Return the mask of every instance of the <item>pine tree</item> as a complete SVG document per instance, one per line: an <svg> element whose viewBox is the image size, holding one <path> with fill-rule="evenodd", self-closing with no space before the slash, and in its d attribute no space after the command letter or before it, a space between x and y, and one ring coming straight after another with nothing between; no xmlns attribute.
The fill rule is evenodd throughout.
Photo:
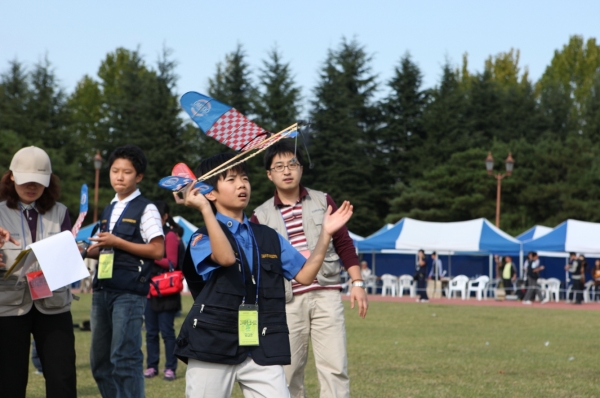
<svg viewBox="0 0 600 398"><path fill-rule="evenodd" d="M369 153L369 146L376 128L380 122L377 110L373 104L373 97L377 87L376 76L371 74L369 64L371 60L364 48L355 41L348 42L344 39L337 50L330 50L320 73L320 81L314 92L316 98L312 102L312 117L314 124L314 130L309 148L315 167L312 171L305 167L303 180L310 186L328 193L337 201L350 200L354 205L354 214L349 223L349 229L360 234L367 234L379 228L382 222L382 207L387 205L387 196L382 194L381 187L373 185L374 170Z"/></svg>
<svg viewBox="0 0 600 398"><path fill-rule="evenodd" d="M256 96L256 90L253 85L250 77L251 73L249 66L246 61L247 56L240 43L235 50L226 56L225 62L217 64L217 71L214 78L209 78L209 96L235 108L241 113L252 118L254 111L254 99Z"/></svg>
<svg viewBox="0 0 600 398"><path fill-rule="evenodd" d="M287 127L295 122L300 112L301 90L295 83L290 68L290 63L282 63L282 55L277 49L273 49L268 54L268 59L263 61L263 66L260 70L259 80L260 84L260 92L256 99L256 109L257 115L256 122L262 127L274 133L278 132Z"/></svg>
<svg viewBox="0 0 600 398"><path fill-rule="evenodd" d="M259 85L254 104L257 116L255 122L260 126L273 133L277 133L296 122L299 114L301 95L301 89L295 84L291 71L290 64L282 61L282 54L274 48L268 54L268 59L263 61L263 66L260 70ZM263 157L259 155L250 160L252 189L252 201L249 208L253 208L273 195L274 188L272 183L266 178Z"/></svg>
<svg viewBox="0 0 600 398"><path fill-rule="evenodd" d="M380 147L385 157L391 182L403 181L407 182L420 174L420 170L414 166L418 160L417 152L425 143L427 139L423 124L423 114L427 101L427 94L422 88L422 75L419 68L411 59L408 53L400 59L400 65L395 68L394 76L388 83L391 93L382 105L385 114L384 119L386 126L377 135Z"/></svg>
<svg viewBox="0 0 600 398"><path fill-rule="evenodd" d="M429 91L429 100L423 114L423 127L428 138L421 147L417 149L416 154L418 159L413 167L422 172L448 161L452 153L462 152L472 146L468 132L465 126L465 115L467 104L467 98L466 91L460 83L458 73L452 69L451 64L447 63L442 67L442 75L440 85Z"/></svg>
<svg viewBox="0 0 600 398"><path fill-rule="evenodd" d="M29 83L28 75L23 64L16 60L9 62L9 67L8 71L0 75L0 129L13 131L24 137L29 137L32 131L31 127L30 118L28 115L31 93Z"/></svg>

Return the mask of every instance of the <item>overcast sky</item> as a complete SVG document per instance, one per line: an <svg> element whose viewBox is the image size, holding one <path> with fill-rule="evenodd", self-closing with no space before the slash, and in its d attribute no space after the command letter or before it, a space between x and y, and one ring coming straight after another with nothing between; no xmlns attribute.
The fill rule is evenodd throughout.
<svg viewBox="0 0 600 398"><path fill-rule="evenodd" d="M86 1L26 1L0 0L0 71L5 72L9 61L17 59L30 67L47 55L66 91L70 93L85 73L95 77L100 63L108 53L119 47L139 49L149 64L154 65L164 45L173 50L173 58L177 61L178 89L180 94L191 90L206 92L209 77L214 76L216 64L241 43L245 49L252 69L258 70L270 49L277 45L287 62L291 62L296 81L303 89L303 95L309 98L329 49L338 49L343 37L357 40L373 58L372 67L383 84L390 78L402 55L408 51L423 72L425 88L437 85L445 59L458 66L464 53L469 53L469 70L481 71L485 58L514 48L521 50L521 65L527 67L534 81L540 77L555 51L567 43L570 36L577 34L586 38L600 36L600 1L589 0L553 1L548 0L522 1L389 1L286 0L224 1Z"/></svg>

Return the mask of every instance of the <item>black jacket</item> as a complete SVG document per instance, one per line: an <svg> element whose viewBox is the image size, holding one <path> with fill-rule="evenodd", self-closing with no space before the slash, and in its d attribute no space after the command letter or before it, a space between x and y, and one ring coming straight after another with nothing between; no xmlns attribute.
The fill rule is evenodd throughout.
<svg viewBox="0 0 600 398"><path fill-rule="evenodd" d="M190 358L202 361L226 364L240 364L250 355L258 365L283 365L290 364L290 348L285 309L285 292L281 259L281 249L277 233L271 228L257 224L251 223L251 227L257 243L260 259L257 258L256 250L253 251L254 275L250 271L244 252L238 253L234 237L226 226L220 222L222 228L235 251L237 263L228 267L220 267L214 271L210 279L202 287L198 282L199 277L196 272L189 254L189 246L184 267L184 274L190 286L194 286L192 291L196 296L195 302L184 322L177 340L175 355L185 363ZM259 271L260 273L260 285L258 303L259 346L238 346L238 312L244 296L247 304L254 304ZM197 232L206 234L207 230L203 228ZM244 267L245 281L241 268Z"/></svg>

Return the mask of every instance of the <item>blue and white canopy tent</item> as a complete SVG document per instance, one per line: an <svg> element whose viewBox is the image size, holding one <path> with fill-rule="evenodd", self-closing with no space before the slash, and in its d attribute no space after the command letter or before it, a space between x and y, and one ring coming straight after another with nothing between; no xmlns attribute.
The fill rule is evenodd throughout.
<svg viewBox="0 0 600 398"><path fill-rule="evenodd" d="M578 254L584 254L587 258L588 264L592 265L595 259L600 257L600 241L598 238L600 235L600 223L595 223L569 219L559 225L550 232L537 238L523 243L523 250L526 252L533 251L538 252L539 256L548 255L567 258L569 252L574 252ZM546 270L554 277L557 277L564 272L561 268L554 268ZM565 281L569 281L568 273L565 273Z"/></svg>
<svg viewBox="0 0 600 398"><path fill-rule="evenodd" d="M390 229L358 242L359 252L368 252L387 249L408 250L416 250L420 249L429 250L456 252L465 252L482 254L497 253L513 253L521 251L521 242L502 231L484 218L466 221L445 223L421 221L408 218L404 218Z"/></svg>
<svg viewBox="0 0 600 398"><path fill-rule="evenodd" d="M350 231L349 230L349 235L353 242L355 247L358 252L358 248L357 243L367 238L364 237L356 234ZM392 228L394 224L387 224L372 234L367 237L368 238L372 237L388 230Z"/></svg>
<svg viewBox="0 0 600 398"><path fill-rule="evenodd" d="M441 253L483 255L489 256L489 274L493 276L493 266L491 254L495 253L502 254L519 253L521 249L521 242L497 228L487 220L482 218L473 220L458 222L429 222L416 220L408 218L404 218L388 230L358 242L357 246L360 253L414 253L420 249Z"/></svg>
<svg viewBox="0 0 600 398"><path fill-rule="evenodd" d="M356 234L355 234L350 231L348 231L349 233L349 235L353 242L356 248L357 244L357 242L360 241L364 240L365 238Z"/></svg>
<svg viewBox="0 0 600 398"><path fill-rule="evenodd" d="M522 242L530 241L531 240L536 239L551 232L553 229L549 227L538 225L533 227L517 236L516 235L516 239Z"/></svg>
<svg viewBox="0 0 600 398"><path fill-rule="evenodd" d="M569 219L559 225L550 232L537 238L523 243L523 250L526 252L531 251L572 252L600 255L600 223L595 223Z"/></svg>
<svg viewBox="0 0 600 398"><path fill-rule="evenodd" d="M536 251L540 257L540 259L546 268L544 277L561 277L562 271L557 272L555 268L559 266L562 268L565 262L558 258L568 258L568 253L564 252ZM537 239L553 231L553 228L537 225L517 236L516 239L517 239L524 243ZM520 275L524 274L523 265L523 261L520 261ZM527 254L527 251L523 252Z"/></svg>

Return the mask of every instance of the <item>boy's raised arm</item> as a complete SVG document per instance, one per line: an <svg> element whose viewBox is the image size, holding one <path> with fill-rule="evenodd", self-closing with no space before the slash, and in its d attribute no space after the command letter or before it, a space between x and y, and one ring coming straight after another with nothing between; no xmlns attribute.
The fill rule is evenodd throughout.
<svg viewBox="0 0 600 398"><path fill-rule="evenodd" d="M199 188L187 190L184 195L184 205L194 208L200 211L204 219L210 240L211 250L211 260L216 263L222 266L230 266L236 263L236 259L235 254L231 245L214 214L209 201L205 196L199 193Z"/></svg>
<svg viewBox="0 0 600 398"><path fill-rule="evenodd" d="M329 205L324 216L321 232L316 246L314 250L294 279L298 282L304 285L310 285L314 280L323 262L330 241L333 234L343 226L345 225L352 215L353 211L353 207L348 201L344 201L335 213L331 214L332 209Z"/></svg>

